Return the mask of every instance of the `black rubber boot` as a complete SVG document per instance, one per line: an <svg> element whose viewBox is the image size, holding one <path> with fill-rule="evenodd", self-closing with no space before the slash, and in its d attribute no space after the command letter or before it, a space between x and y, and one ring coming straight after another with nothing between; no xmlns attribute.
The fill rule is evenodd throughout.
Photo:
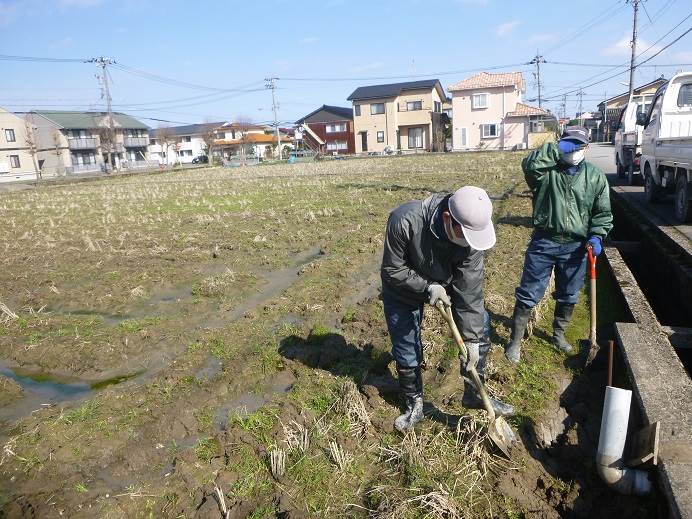
<svg viewBox="0 0 692 519"><path fill-rule="evenodd" d="M400 391L402 395L405 406L405 412L397 418L394 423L395 428L400 432L404 432L414 427L416 423L422 420L423 416L422 379L420 367L412 368L406 368L397 366L397 370L399 381Z"/></svg>
<svg viewBox="0 0 692 519"><path fill-rule="evenodd" d="M505 348L505 355L507 359L516 364L520 362L521 343L524 337L530 316L532 308L525 305L517 300L514 308L513 317L511 337L509 342Z"/></svg>
<svg viewBox="0 0 692 519"><path fill-rule="evenodd" d="M464 391L461 402L463 407L470 409L484 409L483 401L479 393L471 379L464 377ZM515 410L513 406L489 396L490 403L494 411L497 416L510 416L515 414Z"/></svg>
<svg viewBox="0 0 692 519"><path fill-rule="evenodd" d="M565 331L571 320L575 304L570 304L557 302L555 308L553 326L553 344L559 349L568 353L572 351L572 345L566 340Z"/></svg>

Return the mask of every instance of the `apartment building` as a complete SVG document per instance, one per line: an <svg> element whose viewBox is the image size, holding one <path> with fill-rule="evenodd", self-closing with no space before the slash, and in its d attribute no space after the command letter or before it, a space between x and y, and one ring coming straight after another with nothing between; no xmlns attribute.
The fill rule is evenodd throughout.
<svg viewBox="0 0 692 519"><path fill-rule="evenodd" d="M452 85L448 89L452 96L453 130L453 150L458 151L474 149L522 149L531 148L552 136L551 129L556 123L554 116L546 110L528 105L522 102L522 97L525 91L525 83L521 72L499 73L482 72Z"/></svg>
<svg viewBox="0 0 692 519"><path fill-rule="evenodd" d="M353 102L353 115L356 153L375 153L403 151L444 151L444 127L449 118L443 111L443 105L447 99L442 86L437 78L417 81L359 87L347 99Z"/></svg>
<svg viewBox="0 0 692 519"><path fill-rule="evenodd" d="M304 145L318 153L331 155L350 154L355 153L355 137L353 121L353 108L323 105L294 123L298 126L297 135Z"/></svg>
<svg viewBox="0 0 692 519"><path fill-rule="evenodd" d="M30 128L25 120L11 112L0 108L0 182L25 179L31 179L36 177L36 171L39 167L36 157L31 152L30 146L32 137Z"/></svg>
<svg viewBox="0 0 692 519"><path fill-rule="evenodd" d="M50 161L57 174L68 174L101 171L105 171L107 161L110 156L110 169L131 169L151 166L147 154L147 147L149 143L149 127L134 118L122 113L113 113L111 123L107 112L47 111L33 111L25 115L35 129L38 146L42 151L38 153L42 160Z"/></svg>

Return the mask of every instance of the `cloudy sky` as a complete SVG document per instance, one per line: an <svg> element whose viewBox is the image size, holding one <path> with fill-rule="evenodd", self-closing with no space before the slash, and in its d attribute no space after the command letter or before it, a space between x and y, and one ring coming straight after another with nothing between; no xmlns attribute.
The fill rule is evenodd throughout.
<svg viewBox="0 0 692 519"><path fill-rule="evenodd" d="M225 120L245 115L260 123L271 119L271 93L265 89L264 77L278 77L279 120L289 123L323 104L348 106L347 97L357 86L438 77L445 87L483 69L495 71L522 71L527 83L526 100L536 98L535 68L527 64L538 51L548 63L541 66L546 106L560 115L562 94L567 94L567 114L577 111L576 90L583 86L584 110L591 109L604 97L625 91L630 48L632 7L621 0L583 0L579 2L492 0L451 0L443 3L420 0L265 0L261 2L203 0L196 2L177 0L0 0L0 54L75 59L109 56L118 63L109 69L114 108L146 119L154 127L159 119L180 123ZM0 106L17 111L36 109L98 109L104 106L95 65L81 62L9 61L0 61ZM686 0L648 0L640 14L639 61L649 57L692 26L692 5ZM692 69L692 32L636 71L636 83L644 83L682 68Z"/></svg>

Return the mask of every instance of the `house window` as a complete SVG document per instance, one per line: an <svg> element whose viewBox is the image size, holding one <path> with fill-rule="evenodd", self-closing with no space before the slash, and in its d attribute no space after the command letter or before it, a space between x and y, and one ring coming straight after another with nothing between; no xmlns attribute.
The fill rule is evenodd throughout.
<svg viewBox="0 0 692 519"><path fill-rule="evenodd" d="M533 120L531 121L530 122L530 130L528 130L532 133L540 133L545 132L545 121L541 120Z"/></svg>
<svg viewBox="0 0 692 519"><path fill-rule="evenodd" d="M184 136L183 138L183 142L187 142L187 143L191 142L191 136Z"/></svg>
<svg viewBox="0 0 692 519"><path fill-rule="evenodd" d="M422 110L422 101L410 101L406 103L407 109L407 111L413 111Z"/></svg>
<svg viewBox="0 0 692 519"><path fill-rule="evenodd" d="M385 112L385 107L384 103L373 103L370 105L371 109L371 115L382 114L386 113Z"/></svg>
<svg viewBox="0 0 692 519"><path fill-rule="evenodd" d="M360 105L356 105L355 104L354 109L355 116L360 116L361 114L361 107Z"/></svg>
<svg viewBox="0 0 692 519"><path fill-rule="evenodd" d="M408 148L410 149L419 148L423 148L423 129L419 127L417 128L409 128L408 133Z"/></svg>
<svg viewBox="0 0 692 519"><path fill-rule="evenodd" d="M154 145L156 145L156 140L154 139L149 139L149 144L153 146Z"/></svg>
<svg viewBox="0 0 692 519"><path fill-rule="evenodd" d="M16 140L15 133L13 129L5 129L5 134L7 143L8 142L16 142Z"/></svg>
<svg viewBox="0 0 692 519"><path fill-rule="evenodd" d="M377 134L377 142L379 143L383 143L384 141L384 131L378 131Z"/></svg>
<svg viewBox="0 0 692 519"><path fill-rule="evenodd" d="M347 148L347 142L345 141L330 141L329 143L328 141L326 147L328 151L333 151L346 150Z"/></svg>
<svg viewBox="0 0 692 519"><path fill-rule="evenodd" d="M478 94L472 94L472 109L483 109L489 107L489 94L485 93Z"/></svg>
<svg viewBox="0 0 692 519"><path fill-rule="evenodd" d="M434 102L434 112L439 113L441 113L441 102L435 101Z"/></svg>
<svg viewBox="0 0 692 519"><path fill-rule="evenodd" d="M497 124L494 123L490 124L481 124L480 127L481 134L481 138L493 138L497 137Z"/></svg>
<svg viewBox="0 0 692 519"><path fill-rule="evenodd" d="M346 130L346 123L336 123L332 124L327 124L326 127L326 133L330 133L345 132Z"/></svg>
<svg viewBox="0 0 692 519"><path fill-rule="evenodd" d="M20 163L19 156L17 155L10 155L10 163L12 168L20 168Z"/></svg>

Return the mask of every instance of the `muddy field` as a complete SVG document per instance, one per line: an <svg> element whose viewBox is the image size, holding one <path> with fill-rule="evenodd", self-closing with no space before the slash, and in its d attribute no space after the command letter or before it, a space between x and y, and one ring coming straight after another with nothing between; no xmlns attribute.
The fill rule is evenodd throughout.
<svg viewBox="0 0 692 519"><path fill-rule="evenodd" d="M0 485L0 517L291 517L600 517L656 515L656 502L615 496L597 481L592 462L600 419L601 371L581 374L576 358L568 358L549 347L550 302L545 307L526 348L528 361L515 369L501 355L530 228L530 205L519 166L521 154L480 153L462 155L398 157L250 168L194 170L35 189L0 196L0 235L4 266L0 271ZM395 374L378 294L381 242L388 211L400 203L467 184L481 185L494 197L498 242L486 260L486 300L494 325L489 391L512 402L521 413L511 421L522 439L509 463L487 453L483 414L465 410L457 401L462 389L456 349L439 318L427 309L424 339L428 367L424 374L428 420L406 437L394 433L392 423L398 413ZM588 336L584 300L568 335L574 340Z"/></svg>

